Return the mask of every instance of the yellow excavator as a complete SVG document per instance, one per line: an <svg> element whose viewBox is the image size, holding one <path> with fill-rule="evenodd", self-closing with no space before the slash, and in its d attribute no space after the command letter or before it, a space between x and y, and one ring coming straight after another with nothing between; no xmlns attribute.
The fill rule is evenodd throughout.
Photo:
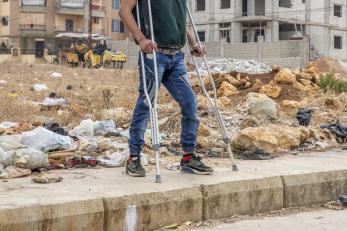
<svg viewBox="0 0 347 231"><path fill-rule="evenodd" d="M93 35L92 38L93 43L91 49L88 48L87 42L83 43L81 42L76 43L72 43L70 49L65 49L60 51L58 56L58 60L63 60L59 63L66 64L72 66L76 66L81 63L85 66L92 68L108 67L112 67L112 63L114 68L123 68L124 64L127 60L127 55L120 51L112 52L107 49L106 42L109 38L98 35ZM82 39L87 41L89 35L85 34L67 33L59 34L58 33L57 37L65 37Z"/></svg>

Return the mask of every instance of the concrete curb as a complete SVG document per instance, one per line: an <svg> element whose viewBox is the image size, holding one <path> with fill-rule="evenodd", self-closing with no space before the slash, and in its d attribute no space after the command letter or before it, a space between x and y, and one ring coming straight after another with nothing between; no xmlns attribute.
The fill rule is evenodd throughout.
<svg viewBox="0 0 347 231"><path fill-rule="evenodd" d="M347 191L347 170L331 171L279 176L242 180L226 180L226 182L213 183L213 181L200 185L178 189L166 190L161 189L157 192L151 192L135 194L104 197L96 195L94 198L77 201L57 203L50 205L31 205L20 207L3 206L0 210L0 231L48 231L91 231L154 230L175 223L183 223L187 221L199 221L209 219L217 219L230 217L234 215L248 215L256 213L277 210L288 207L299 206L336 200L340 194Z"/></svg>
<svg viewBox="0 0 347 231"><path fill-rule="evenodd" d="M203 190L203 197L204 203L203 218L204 220L213 219L218 219L230 217L234 215L245 215L274 210L278 210L283 208L283 187L281 177L269 177L271 178L266 178L250 180L243 180L239 181L222 183L211 185L202 186Z"/></svg>
<svg viewBox="0 0 347 231"><path fill-rule="evenodd" d="M101 199L93 199L89 200L77 201L51 205L41 205L24 207L12 209L6 209L0 210L0 231L20 231L25 230L35 231L62 230L67 231L102 230L103 228L104 208Z"/></svg>
<svg viewBox="0 0 347 231"><path fill-rule="evenodd" d="M314 203L322 203L332 201L338 199L339 195L347 191L347 170L336 171L322 172L294 175L282 176L283 183L284 189L284 208L302 206Z"/></svg>

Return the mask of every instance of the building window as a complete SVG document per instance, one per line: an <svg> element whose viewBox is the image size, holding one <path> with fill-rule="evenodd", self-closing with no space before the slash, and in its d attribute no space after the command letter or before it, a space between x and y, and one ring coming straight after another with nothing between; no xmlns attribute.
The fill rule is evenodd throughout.
<svg viewBox="0 0 347 231"><path fill-rule="evenodd" d="M205 31L199 31L197 32L199 37L199 38L201 42L205 42L206 40L206 35Z"/></svg>
<svg viewBox="0 0 347 231"><path fill-rule="evenodd" d="M95 24L99 24L100 22L100 18L96 17L93 17L93 23Z"/></svg>
<svg viewBox="0 0 347 231"><path fill-rule="evenodd" d="M196 11L205 11L206 7L205 4L205 0L196 0Z"/></svg>
<svg viewBox="0 0 347 231"><path fill-rule="evenodd" d="M111 30L113 32L125 33L124 32L124 25L121 21L112 19Z"/></svg>
<svg viewBox="0 0 347 231"><path fill-rule="evenodd" d="M342 49L342 36L334 36L334 49Z"/></svg>
<svg viewBox="0 0 347 231"><path fill-rule="evenodd" d="M73 32L73 20L71 19L66 19L65 22L65 31L68 32Z"/></svg>
<svg viewBox="0 0 347 231"><path fill-rule="evenodd" d="M231 4L230 0L221 0L221 9L227 9L231 8Z"/></svg>
<svg viewBox="0 0 347 231"><path fill-rule="evenodd" d="M221 23L219 24L220 36L221 39L225 39L226 41L230 43L230 35L231 23L229 22L227 23Z"/></svg>
<svg viewBox="0 0 347 231"><path fill-rule="evenodd" d="M120 6L120 0L112 0L112 9L117 10L119 10Z"/></svg>
<svg viewBox="0 0 347 231"><path fill-rule="evenodd" d="M342 17L342 6L340 5L334 5L334 16L338 17Z"/></svg>
<svg viewBox="0 0 347 231"><path fill-rule="evenodd" d="M291 0L279 0L279 7L291 8L292 7L292 3Z"/></svg>

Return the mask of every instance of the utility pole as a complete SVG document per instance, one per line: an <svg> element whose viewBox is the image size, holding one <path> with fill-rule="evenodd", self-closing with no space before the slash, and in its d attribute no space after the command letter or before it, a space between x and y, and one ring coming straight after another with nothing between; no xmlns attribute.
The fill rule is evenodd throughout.
<svg viewBox="0 0 347 231"><path fill-rule="evenodd" d="M89 0L89 15L88 30L88 45L91 50L92 46L92 0Z"/></svg>

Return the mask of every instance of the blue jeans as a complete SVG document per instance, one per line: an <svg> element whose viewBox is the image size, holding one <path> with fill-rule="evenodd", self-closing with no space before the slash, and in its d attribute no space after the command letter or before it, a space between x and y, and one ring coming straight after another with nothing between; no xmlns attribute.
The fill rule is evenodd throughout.
<svg viewBox="0 0 347 231"><path fill-rule="evenodd" d="M157 53L158 74L159 82L163 84L174 99L178 102L181 109L182 118L181 123L181 133L180 138L183 151L189 153L193 152L195 148L198 129L199 127L199 119L197 113L197 102L194 94L190 86L184 62L184 52L180 52L175 55L168 55L161 53ZM139 96L134 111L130 128L130 133L129 146L131 155L139 155L142 149L144 142L144 135L149 118L149 109L144 91L142 78L140 74L140 79ZM145 62L147 91L151 99L153 100L155 91L153 70L154 68L153 60L145 56Z"/></svg>

